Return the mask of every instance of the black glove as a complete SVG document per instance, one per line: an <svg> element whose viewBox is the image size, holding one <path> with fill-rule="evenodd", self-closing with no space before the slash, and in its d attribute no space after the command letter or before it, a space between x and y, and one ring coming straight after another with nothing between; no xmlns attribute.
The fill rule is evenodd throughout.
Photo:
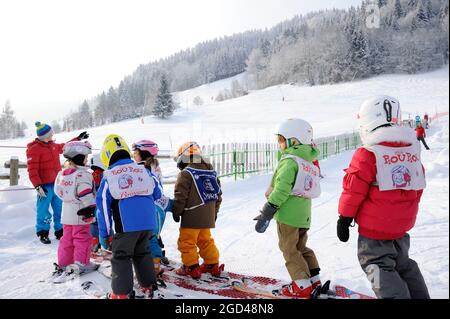
<svg viewBox="0 0 450 319"><path fill-rule="evenodd" d="M255 226L255 230L259 233L264 233L269 225L271 220L278 209L277 207L268 202L267 202L261 211L260 210L261 214L255 218L253 219L257 221L257 222Z"/></svg>
<svg viewBox="0 0 450 319"><path fill-rule="evenodd" d="M179 223L181 219L182 218L178 215L173 214L172 213L173 219L176 223Z"/></svg>
<svg viewBox="0 0 450 319"><path fill-rule="evenodd" d="M84 140L89 138L89 134L85 131L81 133L77 138L79 141Z"/></svg>
<svg viewBox="0 0 450 319"><path fill-rule="evenodd" d="M353 221L353 218L352 218L340 216L339 217L337 224L337 235L340 241L344 242L348 241L350 236L349 229Z"/></svg>
<svg viewBox="0 0 450 319"><path fill-rule="evenodd" d="M77 213L78 216L82 216L82 220L87 223L92 222L95 217L96 207L94 206L90 206L79 210Z"/></svg>

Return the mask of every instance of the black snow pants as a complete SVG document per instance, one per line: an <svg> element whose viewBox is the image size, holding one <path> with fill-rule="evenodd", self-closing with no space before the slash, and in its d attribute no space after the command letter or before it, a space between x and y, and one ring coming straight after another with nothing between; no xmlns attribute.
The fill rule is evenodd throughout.
<svg viewBox="0 0 450 319"><path fill-rule="evenodd" d="M420 142L422 142L422 143L427 150L431 150L430 149L425 140L424 137L419 137L416 139Z"/></svg>
<svg viewBox="0 0 450 319"><path fill-rule="evenodd" d="M428 299L430 298L426 284L419 268L415 261L409 258L410 238L407 233L403 238L396 240L372 240L359 235L358 244L358 258L362 268L371 282L372 288L379 299Z"/></svg>
<svg viewBox="0 0 450 319"><path fill-rule="evenodd" d="M113 236L112 247L113 256L111 261L112 271L112 289L115 294L127 295L132 293L134 284L133 277L133 266L136 273L136 277L141 287L146 288L152 287L156 282L156 276L151 252L149 242L152 232L150 231L137 231L139 232L118 233Z"/></svg>

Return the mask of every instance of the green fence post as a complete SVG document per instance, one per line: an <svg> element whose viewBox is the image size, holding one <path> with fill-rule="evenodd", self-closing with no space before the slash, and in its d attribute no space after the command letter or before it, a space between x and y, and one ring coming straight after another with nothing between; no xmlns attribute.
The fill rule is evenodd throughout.
<svg viewBox="0 0 450 319"><path fill-rule="evenodd" d="M233 149L233 169L235 178L235 182L237 179L237 154L236 149Z"/></svg>

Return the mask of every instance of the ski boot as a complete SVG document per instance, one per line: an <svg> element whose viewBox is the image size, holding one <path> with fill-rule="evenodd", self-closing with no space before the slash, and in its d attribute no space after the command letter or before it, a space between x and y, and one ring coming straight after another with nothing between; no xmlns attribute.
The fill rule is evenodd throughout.
<svg viewBox="0 0 450 319"><path fill-rule="evenodd" d="M136 294L136 299L164 299L164 295L160 292L157 285L155 284L150 287L146 288L140 288L140 294Z"/></svg>
<svg viewBox="0 0 450 319"><path fill-rule="evenodd" d="M52 274L51 278L54 279L60 276L64 273L65 269L65 267L60 267L58 264L54 263L53 264L55 268L55 269Z"/></svg>
<svg viewBox="0 0 450 319"><path fill-rule="evenodd" d="M88 264L83 264L79 262L75 262L74 265L70 265L73 267L75 273L79 275L82 275L90 273L95 271L99 269L100 265L93 263L89 262Z"/></svg>
<svg viewBox="0 0 450 319"><path fill-rule="evenodd" d="M222 273L224 270L224 264L218 265L220 264L202 264L200 268L200 272L203 273L209 273L213 276L218 277L220 277Z"/></svg>
<svg viewBox="0 0 450 319"><path fill-rule="evenodd" d="M162 254L163 256L159 259L161 259L161 263L164 265L168 266L170 263L169 259L166 257L165 252L163 249Z"/></svg>
<svg viewBox="0 0 450 319"><path fill-rule="evenodd" d="M48 236L49 236L49 231L39 231L37 234L37 235L39 238L41 243L46 244L46 245L51 244L51 242Z"/></svg>
<svg viewBox="0 0 450 319"><path fill-rule="evenodd" d="M186 276L190 277L194 279L200 279L201 275L201 273L200 268L198 264L197 264L190 266L186 266L184 265L177 270L176 273L178 275L182 276Z"/></svg>
<svg viewBox="0 0 450 319"><path fill-rule="evenodd" d="M309 279L307 280L303 280L293 281L291 284L283 286L281 290L278 293L279 295L292 298L305 299L311 299L311 295L313 291L312 286L312 285Z"/></svg>
<svg viewBox="0 0 450 319"><path fill-rule="evenodd" d="M63 229L62 229L55 231L54 236L55 234L56 239L59 240L63 237Z"/></svg>

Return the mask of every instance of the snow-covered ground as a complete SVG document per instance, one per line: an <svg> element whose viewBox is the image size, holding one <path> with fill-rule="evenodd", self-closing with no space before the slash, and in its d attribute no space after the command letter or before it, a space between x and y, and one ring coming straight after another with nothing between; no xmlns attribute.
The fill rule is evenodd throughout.
<svg viewBox="0 0 450 319"><path fill-rule="evenodd" d="M129 141L145 138L153 138L160 143L162 149L170 149L186 139L194 138L201 143L216 142L223 139L239 142L245 139L253 140L253 134L267 141L273 133L270 128L286 117L301 116L311 121L318 137L353 131L355 114L361 101L374 94L390 94L399 97L405 110L413 114L426 112L433 114L435 110L449 111L448 68L430 73L412 76L400 75L385 76L353 83L309 88L289 86L273 87L233 100L180 110L171 120L163 121L148 117L142 125L137 119L90 130L94 147L100 147L103 138L110 133L120 133ZM42 282L52 271L52 263L56 261L57 241L46 247L38 242L34 231L35 200L33 191L0 191L0 298L86 298L77 281L58 286ZM221 252L221 258L228 269L237 272L289 279L278 245L274 223L263 235L255 233L253 219L264 202L264 192L271 176L256 176L242 181L224 180L224 199L214 236ZM432 124L427 141L433 150L423 152L423 161L427 170L428 186L424 194L416 227L411 232L411 255L420 265L433 298L449 298L449 202L449 121L447 116ZM357 232L353 229L349 243L340 243L336 237L337 202L340 194L343 171L352 157L352 151L324 160L321 165L326 176L322 183L323 195L313 203L313 219L309 244L317 253L321 265L323 277L372 295L370 286L359 266L356 255ZM162 234L169 258L180 260L176 247L178 227L169 216ZM25 161L24 150L0 148L0 164L14 155ZM194 298L212 298L210 295L189 292L173 286L168 287L175 292ZM2 141L0 145L26 145L29 139ZM95 273L87 276L107 287L107 280ZM164 164L164 172L177 172L172 161ZM25 171L21 170L21 185L29 185ZM57 135L58 141L64 141L74 134ZM165 190L170 196L174 190L170 185ZM2 181L0 188L7 185Z"/></svg>

